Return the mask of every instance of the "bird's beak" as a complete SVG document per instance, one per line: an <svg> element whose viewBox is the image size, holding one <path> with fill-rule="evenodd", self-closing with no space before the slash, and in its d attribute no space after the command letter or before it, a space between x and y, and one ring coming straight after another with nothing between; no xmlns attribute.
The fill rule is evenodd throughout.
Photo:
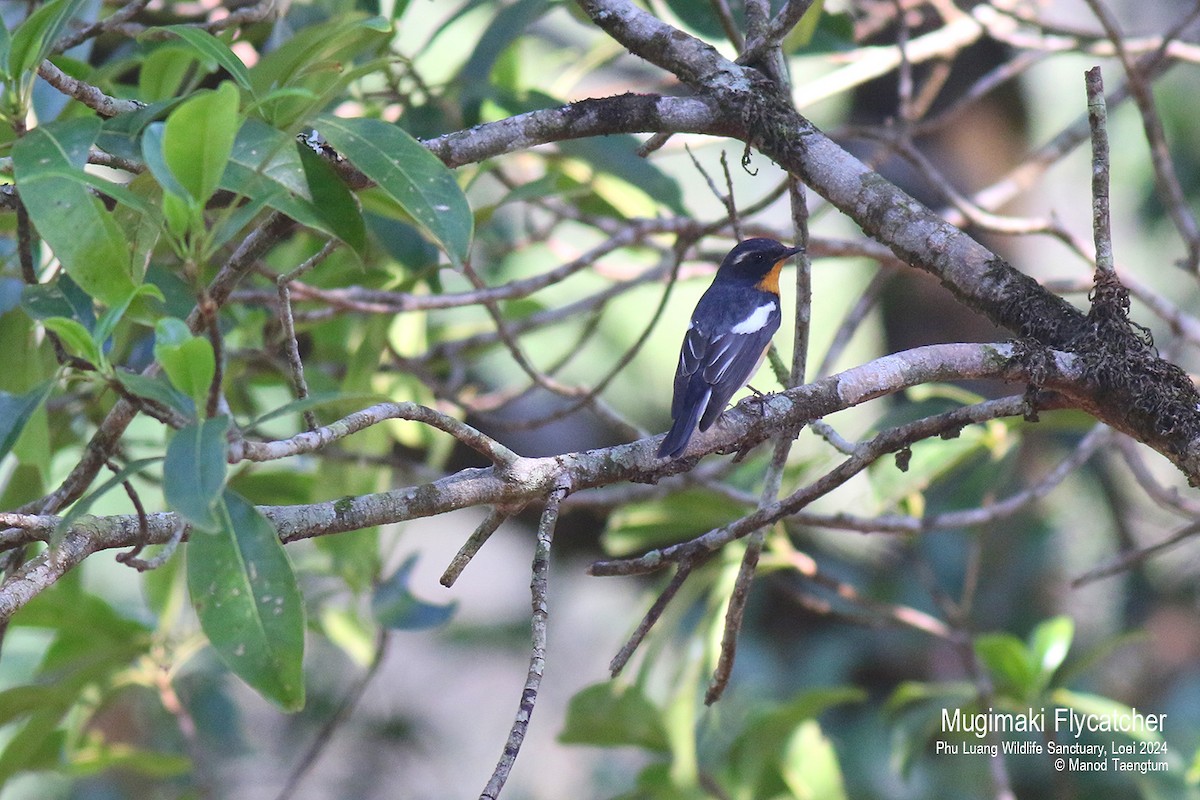
<svg viewBox="0 0 1200 800"><path fill-rule="evenodd" d="M801 246L799 247L787 248L784 253L779 260L786 260L799 253L804 252L805 248Z"/></svg>

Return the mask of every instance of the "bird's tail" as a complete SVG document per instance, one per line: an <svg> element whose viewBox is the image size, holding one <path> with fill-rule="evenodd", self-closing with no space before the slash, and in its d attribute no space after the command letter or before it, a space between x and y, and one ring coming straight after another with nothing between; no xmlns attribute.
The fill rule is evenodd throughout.
<svg viewBox="0 0 1200 800"><path fill-rule="evenodd" d="M682 413L674 419L672 426L666 435L658 451L658 457L674 459L680 456L684 452L711 397L711 387L705 387L705 393L700 398L691 398L693 402L685 402Z"/></svg>

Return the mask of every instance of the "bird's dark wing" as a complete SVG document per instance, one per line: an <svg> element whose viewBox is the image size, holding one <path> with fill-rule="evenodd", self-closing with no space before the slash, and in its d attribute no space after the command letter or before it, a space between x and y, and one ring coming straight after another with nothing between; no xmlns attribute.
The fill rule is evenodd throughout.
<svg viewBox="0 0 1200 800"><path fill-rule="evenodd" d="M699 430L706 431L724 409L732 397L753 375L780 322L779 304L775 298L768 298L731 324L722 319L715 332L706 330L706 325L695 321L685 336L676 377L672 416L677 419L699 413ZM689 408L690 404L703 400L703 409Z"/></svg>

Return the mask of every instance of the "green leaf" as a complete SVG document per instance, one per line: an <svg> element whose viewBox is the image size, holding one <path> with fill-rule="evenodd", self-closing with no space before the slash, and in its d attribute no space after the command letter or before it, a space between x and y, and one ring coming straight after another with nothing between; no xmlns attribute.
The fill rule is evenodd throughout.
<svg viewBox="0 0 1200 800"><path fill-rule="evenodd" d="M8 28L4 23L3 19L0 19L0 74L7 76L10 60L11 46L12 42Z"/></svg>
<svg viewBox="0 0 1200 800"><path fill-rule="evenodd" d="M95 320L91 298L82 293L67 276L63 275L53 283L29 285L23 286L21 296L21 307L31 318L38 320L56 316L63 316L79 320L87 326L94 325Z"/></svg>
<svg viewBox="0 0 1200 800"><path fill-rule="evenodd" d="M1058 616L1041 622L1031 634L1029 647L1033 665L1038 669L1038 691L1044 690L1050 683L1054 675L1065 660L1073 640L1074 624L1070 617Z"/></svg>
<svg viewBox="0 0 1200 800"><path fill-rule="evenodd" d="M261 101L256 110L265 120L284 130L290 130L315 109L321 108L354 74L346 68L361 55L383 49L392 37L392 27L389 21L381 17L370 17L357 13L341 13L324 23L297 30L293 37L264 55L250 71L251 82Z"/></svg>
<svg viewBox="0 0 1200 800"><path fill-rule="evenodd" d="M226 476L226 434L230 419L223 415L189 425L175 432L167 447L163 465L164 497L169 507L181 515L196 529L207 531L217 530L222 522L217 506L223 492Z"/></svg>
<svg viewBox="0 0 1200 800"><path fill-rule="evenodd" d="M502 7L486 27L459 73L458 80L463 89L463 103L466 126L479 123L479 110L482 99L492 94L492 84L496 76L496 65L502 54L548 11L550 7L548 0L519 0L511 4Z"/></svg>
<svg viewBox="0 0 1200 800"><path fill-rule="evenodd" d="M1031 697L1036 691L1036 671L1031 662L1031 655L1023 642L1008 633L983 634L975 639L975 649L977 654L994 677L998 692L1019 700Z"/></svg>
<svg viewBox="0 0 1200 800"><path fill-rule="evenodd" d="M794 52L808 45L812 39L823 13L824 0L814 0L811 5L798 22L784 39L783 45L786 52Z"/></svg>
<svg viewBox="0 0 1200 800"><path fill-rule="evenodd" d="M322 211L315 206L312 200L294 137L268 125L256 118L246 120L238 132L230 159L222 176L220 187L249 198L257 199L302 224L326 234L337 235L329 226Z"/></svg>
<svg viewBox="0 0 1200 800"><path fill-rule="evenodd" d="M211 384L215 376L216 364L211 342L204 338L191 335L185 323L175 318L165 318L156 323L155 357L174 386L192 399L198 409L205 406Z"/></svg>
<svg viewBox="0 0 1200 800"><path fill-rule="evenodd" d="M147 126L141 138L141 150L143 160L152 175L168 196L184 199L188 197L186 190L171 171L165 159L163 147L163 140L165 128L165 122L154 122Z"/></svg>
<svg viewBox="0 0 1200 800"><path fill-rule="evenodd" d="M111 743L104 741L91 742L85 747L71 751L67 769L72 776L87 776L117 770L153 778L163 779L187 775L193 770L193 763L188 757L169 752L145 750L122 743Z"/></svg>
<svg viewBox="0 0 1200 800"><path fill-rule="evenodd" d="M233 672L263 696L290 712L304 707L303 661L305 616L303 602L290 564L273 526L252 505L233 492L226 492L216 511L221 524L210 532L194 532L187 547L188 589L202 628L219 657Z"/></svg>
<svg viewBox="0 0 1200 800"><path fill-rule="evenodd" d="M59 338L68 352L81 357L98 367L102 361L101 353L90 332L78 321L63 317L52 317L41 321L46 329L56 334Z"/></svg>
<svg viewBox="0 0 1200 800"><path fill-rule="evenodd" d="M328 163L308 147L297 141L296 145L313 205L333 233L355 251L361 258L365 258L366 240L366 227L358 202L342 180L336 175Z"/></svg>
<svg viewBox="0 0 1200 800"><path fill-rule="evenodd" d="M418 599L409 588L413 570L417 562L417 555L412 555L403 562L393 575L377 586L372 598L372 613L382 626L393 629L419 630L442 626L452 617L457 608L457 601L441 605L431 604Z"/></svg>
<svg viewBox="0 0 1200 800"><path fill-rule="evenodd" d="M15 77L36 69L51 51L70 19L75 16L84 5L87 0L54 0L39 8L24 21L13 34L9 48L8 57L9 74Z"/></svg>
<svg viewBox="0 0 1200 800"><path fill-rule="evenodd" d="M801 798L810 797L831 800L842 800L847 796L835 749L829 739L825 736L816 720L809 719L801 723L787 740L780 764L780 769L784 782L794 797Z"/></svg>
<svg viewBox="0 0 1200 800"><path fill-rule="evenodd" d="M0 391L0 458L6 456L12 449L28 421L49 395L55 380L49 380L25 393L16 395L6 392Z"/></svg>
<svg viewBox="0 0 1200 800"><path fill-rule="evenodd" d="M112 334L116 326L126 314L132 304L141 297L153 297L161 302L165 300L161 290L152 284L141 284L124 300L110 307L97 321L91 334L96 346L102 348L105 342Z"/></svg>
<svg viewBox="0 0 1200 800"><path fill-rule="evenodd" d="M180 92L185 80L192 72L197 62L196 54L193 49L181 44L169 43L158 46L144 57L138 71L138 98L145 102L163 101L176 97Z"/></svg>
<svg viewBox="0 0 1200 800"><path fill-rule="evenodd" d="M205 60L216 64L225 69L238 85L252 94L254 92L246 66L225 42L203 29L185 25L169 25L150 30L155 31L167 31L177 36Z"/></svg>
<svg viewBox="0 0 1200 800"><path fill-rule="evenodd" d="M41 235L62 263L66 271L87 294L111 306L129 297L138 281L134 279L128 243L120 227L100 201L90 193L84 180L64 177L63 172L81 172L100 123L94 116L54 122L35 128L13 146L13 167L17 186L31 219Z"/></svg>
<svg viewBox="0 0 1200 800"><path fill-rule="evenodd" d="M315 122L315 126L331 145L339 151L403 208L431 236L439 242L455 265L465 261L470 247L474 222L466 198L449 170L416 140L398 127L378 120L361 118L344 119L323 113Z"/></svg>
<svg viewBox="0 0 1200 800"><path fill-rule="evenodd" d="M194 95L173 111L167 118L162 135L162 156L168 169L195 204L203 205L216 190L232 151L238 128L239 93L235 85L224 81L217 90Z"/></svg>
<svg viewBox="0 0 1200 800"><path fill-rule="evenodd" d="M563 729L557 738L561 743L608 747L633 746L656 752L667 753L670 748L662 718L662 712L634 685L623 685L613 679L588 686L576 693L569 702Z"/></svg>
<svg viewBox="0 0 1200 800"><path fill-rule="evenodd" d="M155 328L155 346L177 346L194 337L191 330L182 319L168 317L157 321Z"/></svg>
<svg viewBox="0 0 1200 800"><path fill-rule="evenodd" d="M730 759L742 785L756 786L770 775L778 775L784 758L785 748L800 729L824 710L837 705L862 702L867 697L863 690L852 687L833 687L826 689L816 689L803 692L784 704L774 705L765 710L752 715L732 745Z"/></svg>

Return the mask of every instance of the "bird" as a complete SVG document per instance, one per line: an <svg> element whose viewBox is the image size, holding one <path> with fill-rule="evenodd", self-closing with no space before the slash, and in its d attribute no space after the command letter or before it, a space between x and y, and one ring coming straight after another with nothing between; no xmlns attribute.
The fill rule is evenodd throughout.
<svg viewBox="0 0 1200 800"><path fill-rule="evenodd" d="M738 244L725 256L711 284L697 303L682 343L674 384L671 412L673 423L658 449L658 458L676 459L682 455L695 431L706 431L726 407L734 394L751 379L762 362L781 320L779 277L783 262L802 251L803 247L788 247L771 238L750 238Z"/></svg>

